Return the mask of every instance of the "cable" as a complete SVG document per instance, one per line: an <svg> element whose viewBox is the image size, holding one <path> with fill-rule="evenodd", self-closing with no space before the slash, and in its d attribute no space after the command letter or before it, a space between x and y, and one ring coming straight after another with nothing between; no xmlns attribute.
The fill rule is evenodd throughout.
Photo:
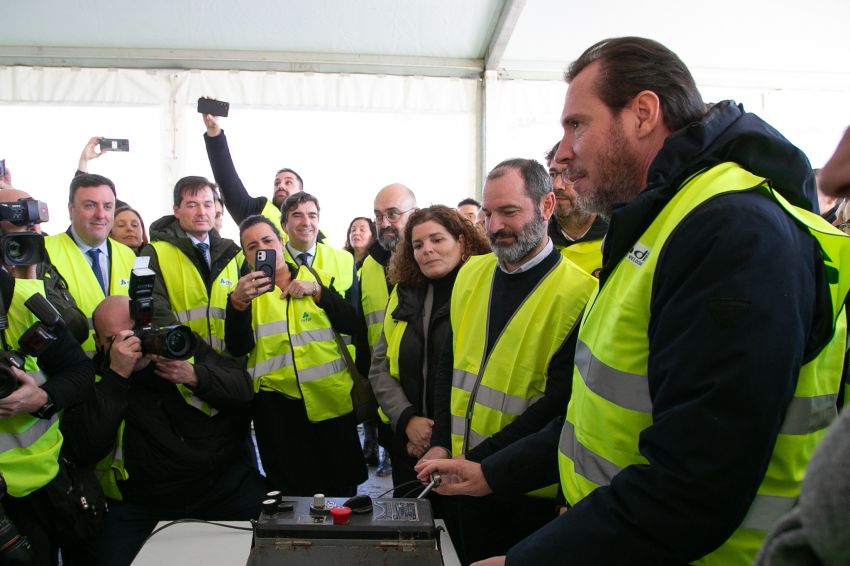
<svg viewBox="0 0 850 566"><path fill-rule="evenodd" d="M422 482L417 479L415 480L411 480L390 488L384 492L378 495L377 498L379 498L396 489L400 489L414 484L422 485Z"/></svg>
<svg viewBox="0 0 850 566"><path fill-rule="evenodd" d="M142 545L143 546L155 535L165 529L176 524L185 523L197 523L213 525L231 529L249 531L254 531L254 520L250 521L252 525L251 527L242 527L211 521L196 519L181 519L177 520L171 521L153 530L145 540Z"/></svg>

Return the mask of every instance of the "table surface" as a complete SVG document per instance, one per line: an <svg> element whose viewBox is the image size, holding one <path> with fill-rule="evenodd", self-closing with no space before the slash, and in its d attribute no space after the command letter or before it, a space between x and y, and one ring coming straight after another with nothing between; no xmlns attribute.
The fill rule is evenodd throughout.
<svg viewBox="0 0 850 566"><path fill-rule="evenodd" d="M166 566L170 564L203 564L207 566L224 566L245 565L250 551L252 535L250 530L237 530L204 523L180 523L171 526L156 534L147 542L133 562L133 566ZM442 553L445 566L460 566L455 550L445 529L444 521L437 519L436 526L443 527L440 531ZM228 525L250 528L250 523L246 521L221 521ZM161 521L157 528L168 523Z"/></svg>

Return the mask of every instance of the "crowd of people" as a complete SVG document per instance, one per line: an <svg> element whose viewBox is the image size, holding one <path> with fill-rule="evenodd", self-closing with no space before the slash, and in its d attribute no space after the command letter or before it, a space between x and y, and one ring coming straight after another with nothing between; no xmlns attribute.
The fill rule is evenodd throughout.
<svg viewBox="0 0 850 566"><path fill-rule="evenodd" d="M561 122L564 136L536 159L507 158L488 172L480 198L420 208L415 191L397 182L375 191L374 218L352 218L344 245L336 248L321 233L321 201L292 167L276 171L271 196L252 196L242 183L217 117L203 114L204 140L214 180L190 175L174 183L172 212L147 223L110 179L88 171L101 138L88 140L70 184L68 230L43 237L38 219L0 222L3 239L27 234L40 242L31 261L4 256L0 277L2 336L6 356L0 363L0 503L12 530L0 528L0 558L29 555L32 564L79 564L130 565L159 520L246 520L259 517L264 494L352 496L373 467L392 478L395 497L408 497L438 472L443 480L428 497L465 565L616 564L840 564L850 562L850 541L824 517L846 521L840 503L850 501L846 400L847 293L850 288L850 184L850 130L817 178L805 155L769 125L731 101L705 104L686 65L664 45L643 38L616 38L594 44L570 65ZM29 205L34 199L13 186L9 171L0 182L0 206ZM157 330L180 333L180 354L150 338ZM31 307L33 295L44 295L62 317L58 321ZM239 224L238 243L219 235L225 212ZM367 398L352 393L367 379Z"/></svg>

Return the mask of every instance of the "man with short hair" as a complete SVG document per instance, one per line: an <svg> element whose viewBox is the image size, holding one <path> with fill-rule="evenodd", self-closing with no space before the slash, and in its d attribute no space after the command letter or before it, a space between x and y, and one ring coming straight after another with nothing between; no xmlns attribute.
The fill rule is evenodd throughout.
<svg viewBox="0 0 850 566"><path fill-rule="evenodd" d="M128 295L130 274L136 255L130 248L109 238L114 219L116 193L113 181L100 175L86 173L75 176L70 183L68 207L71 225L65 233L52 235L45 238L45 246L51 263L68 284L68 289L80 310L89 320L94 307L107 295ZM93 335L90 331L88 339L81 345L89 357L95 353Z"/></svg>
<svg viewBox="0 0 850 566"><path fill-rule="evenodd" d="M768 530L794 502L810 455L834 417L847 333L843 308L848 286L849 240L812 212L815 194L811 168L804 154L762 120L728 100L706 109L689 70L673 52L653 40L630 37L602 40L584 52L565 75L569 85L561 118L564 134L556 156L588 210L611 218L598 290L585 312L578 338L571 396L565 419L557 419L544 429L481 462L438 462L420 467L420 478L435 469L459 475L461 493L511 492L544 485L559 476L569 510L489 564L548 564L567 560L585 564L751 564Z"/></svg>
<svg viewBox="0 0 850 566"><path fill-rule="evenodd" d="M545 157L556 200L556 208L548 226L548 233L555 246L566 257L590 273L597 276L602 264L602 241L608 229L608 224L602 216L584 209L571 182L566 176L565 167L554 162L554 158L560 142L557 142L547 153Z"/></svg>
<svg viewBox="0 0 850 566"><path fill-rule="evenodd" d="M256 214L261 214L267 217L277 226L281 225L280 206L287 197L303 190L303 180L294 170L287 168L279 169L275 175L272 197L251 197L248 193L237 173L231 156L226 137L218 122L218 117L207 114L202 115L207 130L204 137L208 157L213 175L221 190L224 203L229 213L237 224L249 216Z"/></svg>
<svg viewBox="0 0 850 566"><path fill-rule="evenodd" d="M175 319L189 326L218 352L224 351L224 322L227 297L235 288L239 277L239 269L243 257L239 246L229 239L222 238L212 227L215 211L214 203L216 186L204 177L188 176L180 179L175 185L173 197L173 215L167 215L154 222L150 228L151 243L143 248L141 255L150 257L150 268L157 273L154 295L154 323L161 325L173 323Z"/></svg>
<svg viewBox="0 0 850 566"><path fill-rule="evenodd" d="M475 199L470 197L471 198L466 198L459 202L457 206L457 210L462 216L470 221L473 225L477 223L478 215L482 205Z"/></svg>
<svg viewBox="0 0 850 566"><path fill-rule="evenodd" d="M595 285L595 279L559 253L546 233L547 222L555 210L555 199L546 170L535 160L514 159L501 162L488 175L484 186L482 208L486 218L486 229L493 253L469 258L459 272L453 289L450 310L452 347L444 350L435 387L435 424L431 439L432 447L424 458L455 456L476 462L520 438L536 432L565 411L569 393L568 373L571 368L578 320ZM461 498L458 502L460 529L459 553L464 563L499 554L556 516L556 485L528 495L494 495L483 498Z"/></svg>

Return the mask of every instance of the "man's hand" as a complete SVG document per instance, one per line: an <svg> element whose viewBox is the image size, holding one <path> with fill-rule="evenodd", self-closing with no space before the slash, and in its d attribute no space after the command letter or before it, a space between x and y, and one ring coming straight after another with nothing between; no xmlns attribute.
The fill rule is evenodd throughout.
<svg viewBox="0 0 850 566"><path fill-rule="evenodd" d="M207 130L207 135L210 137L214 137L219 136L222 130L218 122L218 117L210 114L202 114L202 118ZM212 100L216 100L215 98L211 97L204 97Z"/></svg>
<svg viewBox="0 0 850 566"><path fill-rule="evenodd" d="M98 146L102 137L96 136L90 139L83 148L78 165L78 170L84 172L88 172L88 161L101 157L105 153L97 151L96 147Z"/></svg>
<svg viewBox="0 0 850 566"><path fill-rule="evenodd" d="M37 279L37 265L33 264L30 265L6 266L6 270L16 279Z"/></svg>
<svg viewBox="0 0 850 566"><path fill-rule="evenodd" d="M423 458L414 468L420 481L426 482L430 480L430 475L434 472L439 472L442 478L442 484L433 490L442 495L459 495L482 496L493 493L483 474L479 463L460 458L435 460L427 460Z"/></svg>
<svg viewBox="0 0 850 566"><path fill-rule="evenodd" d="M160 377L175 384L182 384L195 388L198 384L198 378L193 365L184 360L175 360L156 355L150 355L151 359L156 363L154 373Z"/></svg>
<svg viewBox="0 0 850 566"><path fill-rule="evenodd" d="M410 442L418 448L421 448L422 454L430 448L432 429L434 425L434 420L419 416L412 416L408 422L405 433ZM409 447L407 452L410 453Z"/></svg>
<svg viewBox="0 0 850 566"><path fill-rule="evenodd" d="M288 296L295 298L303 298L312 295L317 303L319 301L321 286L317 283L295 279L291 281L281 294L281 298L285 298Z"/></svg>
<svg viewBox="0 0 850 566"><path fill-rule="evenodd" d="M470 566L504 566L506 561L506 556L497 556L497 557L493 557L480 561L474 563Z"/></svg>
<svg viewBox="0 0 850 566"><path fill-rule="evenodd" d="M9 368L18 380L19 384L18 388L8 396L0 400L0 418L5 418L21 414L30 413L39 409L48 401L47 393L37 385L33 377L15 367Z"/></svg>
<svg viewBox="0 0 850 566"><path fill-rule="evenodd" d="M109 352L110 366L111 370L122 377L129 378L135 368L136 363L141 359L142 355L141 341L138 337L134 336L132 330L122 330L113 339Z"/></svg>
<svg viewBox="0 0 850 566"><path fill-rule="evenodd" d="M434 446L429 448L421 458L420 461L421 462L425 460L450 459L452 454L447 449L440 446Z"/></svg>

